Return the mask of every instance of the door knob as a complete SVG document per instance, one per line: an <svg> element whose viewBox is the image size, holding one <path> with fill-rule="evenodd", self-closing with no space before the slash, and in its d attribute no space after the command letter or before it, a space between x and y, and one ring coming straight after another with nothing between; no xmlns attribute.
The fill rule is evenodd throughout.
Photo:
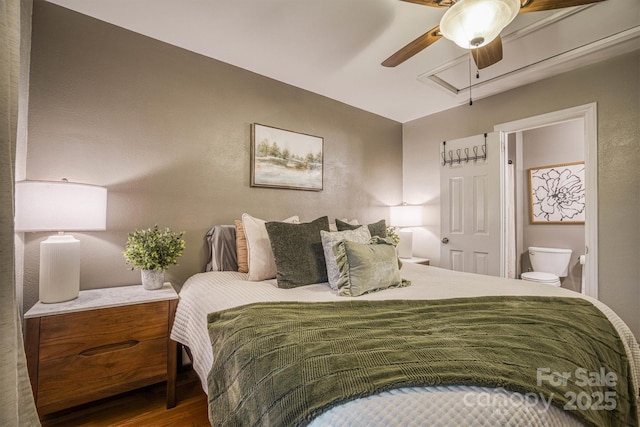
<svg viewBox="0 0 640 427"><path fill-rule="evenodd" d="M449 240L447 237L443 237L445 238L442 238L441 242L444 244L446 244L450 241Z"/></svg>

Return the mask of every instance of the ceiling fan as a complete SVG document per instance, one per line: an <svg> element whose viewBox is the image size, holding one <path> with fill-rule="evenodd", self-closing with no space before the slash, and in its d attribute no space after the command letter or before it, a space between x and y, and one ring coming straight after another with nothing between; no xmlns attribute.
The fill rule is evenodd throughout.
<svg viewBox="0 0 640 427"><path fill-rule="evenodd" d="M418 53L443 37L451 40L465 49L470 49L479 70L483 69L500 61L503 57L500 33L515 17L519 13L536 12L589 4L605 0L400 0L431 7L448 8L439 24L404 47L385 60L382 65L388 67L395 67Z"/></svg>

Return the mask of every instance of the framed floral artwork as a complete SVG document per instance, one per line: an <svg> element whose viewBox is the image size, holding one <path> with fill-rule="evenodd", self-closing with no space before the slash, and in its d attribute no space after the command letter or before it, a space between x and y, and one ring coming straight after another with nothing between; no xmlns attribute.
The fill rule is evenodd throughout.
<svg viewBox="0 0 640 427"><path fill-rule="evenodd" d="M257 123L252 125L251 152L251 186L317 191L321 191L323 187L323 138L263 125Z"/></svg>
<svg viewBox="0 0 640 427"><path fill-rule="evenodd" d="M585 168L584 161L533 168L529 169L530 199L530 216L531 224L585 224Z"/></svg>

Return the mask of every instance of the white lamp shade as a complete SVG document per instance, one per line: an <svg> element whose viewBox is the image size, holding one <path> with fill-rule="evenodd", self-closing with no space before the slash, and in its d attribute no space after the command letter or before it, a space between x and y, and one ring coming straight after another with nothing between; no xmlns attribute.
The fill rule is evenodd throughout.
<svg viewBox="0 0 640 427"><path fill-rule="evenodd" d="M106 230L106 216L107 194L106 188L92 185L64 182L30 181L21 181L16 183L15 202L15 231L83 231Z"/></svg>
<svg viewBox="0 0 640 427"><path fill-rule="evenodd" d="M441 19L440 30L443 36L465 49L481 47L489 43L498 36L503 29L513 20L520 10L520 0L461 0L449 8Z"/></svg>
<svg viewBox="0 0 640 427"><path fill-rule="evenodd" d="M396 206L390 207L390 225L396 227L413 227L422 225L422 206L400 205L402 206Z"/></svg>

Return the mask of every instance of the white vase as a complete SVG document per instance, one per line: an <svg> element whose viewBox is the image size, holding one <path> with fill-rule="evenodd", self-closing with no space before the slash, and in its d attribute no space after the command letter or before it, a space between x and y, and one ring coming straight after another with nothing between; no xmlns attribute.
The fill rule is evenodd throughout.
<svg viewBox="0 0 640 427"><path fill-rule="evenodd" d="M141 270L142 285L144 289L149 290L156 290L162 288L164 283L164 270L160 269L161 270Z"/></svg>

